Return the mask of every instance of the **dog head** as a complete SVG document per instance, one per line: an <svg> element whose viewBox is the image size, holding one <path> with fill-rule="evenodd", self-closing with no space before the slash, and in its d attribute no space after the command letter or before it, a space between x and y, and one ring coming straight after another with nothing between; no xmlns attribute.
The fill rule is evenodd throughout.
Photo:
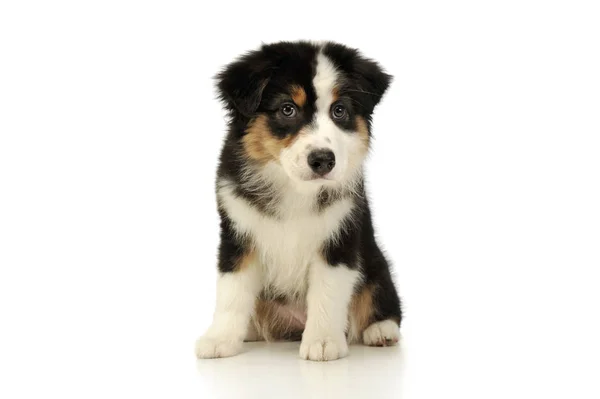
<svg viewBox="0 0 600 399"><path fill-rule="evenodd" d="M377 63L362 56L357 50L333 43L316 44L305 42L282 42L262 46L260 49L246 54L226 67L217 77L217 86L220 97L229 113L233 125L239 126L241 152L250 164L257 166L274 165L284 171L286 176L298 184L337 186L351 181L359 172L369 147L371 118L374 109L390 84L391 76L385 73Z"/></svg>

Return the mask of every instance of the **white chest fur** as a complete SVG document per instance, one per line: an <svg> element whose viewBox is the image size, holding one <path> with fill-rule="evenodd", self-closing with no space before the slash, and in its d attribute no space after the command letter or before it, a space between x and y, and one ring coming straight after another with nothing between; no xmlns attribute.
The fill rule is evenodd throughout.
<svg viewBox="0 0 600 399"><path fill-rule="evenodd" d="M252 237L258 257L257 258L265 287L273 289L276 294L303 296L306 292L308 267L318 254L324 242L338 233L341 223L349 214L353 205L351 199L341 199L318 214L314 209L314 196L309 197L296 193L285 195L278 201L279 217L268 216L260 212L244 199L236 195L229 184L220 184L218 191L219 199L227 214L231 218L238 233Z"/></svg>

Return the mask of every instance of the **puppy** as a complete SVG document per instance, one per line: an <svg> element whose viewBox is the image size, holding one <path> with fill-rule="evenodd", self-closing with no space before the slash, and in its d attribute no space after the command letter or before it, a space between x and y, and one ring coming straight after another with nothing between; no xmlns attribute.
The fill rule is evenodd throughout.
<svg viewBox="0 0 600 399"><path fill-rule="evenodd" d="M212 325L196 344L196 355L200 358L228 357L240 353L244 340L300 340L300 358L317 361L333 360L348 355L348 343L361 342L367 345L385 346L397 343L402 315L400 300L390 274L389 264L376 243L363 177L363 163L370 146L372 113L390 84L391 78L373 61L363 57L358 51L336 43L280 42L249 52L226 67L216 78L219 95L229 115L229 129L221 152L216 184L218 210L221 221L216 308Z"/></svg>

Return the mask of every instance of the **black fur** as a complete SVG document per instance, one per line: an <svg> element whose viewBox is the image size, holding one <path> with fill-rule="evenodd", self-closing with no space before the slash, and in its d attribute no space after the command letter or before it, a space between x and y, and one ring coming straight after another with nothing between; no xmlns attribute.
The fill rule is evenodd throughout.
<svg viewBox="0 0 600 399"><path fill-rule="evenodd" d="M351 98L360 115L367 116L369 121L374 109L391 83L392 77L382 71L378 64L361 56L358 51L336 43L329 43L323 48L323 53L331 59L336 65L338 69L345 72L346 80L340 91L340 95L346 95Z"/></svg>

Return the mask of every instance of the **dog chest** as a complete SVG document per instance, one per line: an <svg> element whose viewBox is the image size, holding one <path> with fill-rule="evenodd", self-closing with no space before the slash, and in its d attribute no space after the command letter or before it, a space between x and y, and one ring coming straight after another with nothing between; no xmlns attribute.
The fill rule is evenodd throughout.
<svg viewBox="0 0 600 399"><path fill-rule="evenodd" d="M349 216L353 205L350 199L341 199L321 212L317 212L308 207L295 207L290 204L282 204L287 212L279 212L278 217L266 215L251 205L244 199L226 188L219 191L221 203L237 232L251 238L257 253L257 260L262 271L265 285L270 287L282 294L301 294L306 292L306 284L308 268L314 258L321 255L321 250L324 243L335 236L339 232L344 219Z"/></svg>

